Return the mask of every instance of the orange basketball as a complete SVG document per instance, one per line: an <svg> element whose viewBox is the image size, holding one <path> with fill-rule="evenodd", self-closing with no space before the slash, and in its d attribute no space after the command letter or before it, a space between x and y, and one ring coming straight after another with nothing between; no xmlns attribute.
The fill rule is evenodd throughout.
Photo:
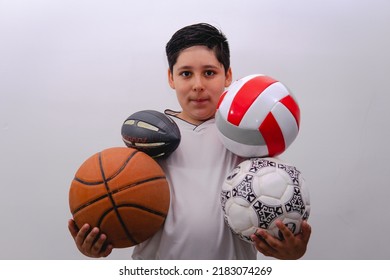
<svg viewBox="0 0 390 280"><path fill-rule="evenodd" d="M108 241L116 248L130 247L142 242L154 235L164 223L169 207L170 196L168 183L163 171L156 161L144 153L134 149L125 147L116 147L107 149L93 155L82 164L76 173L70 187L69 198L70 209L74 220L79 228L86 223L100 228L101 232L107 235Z"/></svg>

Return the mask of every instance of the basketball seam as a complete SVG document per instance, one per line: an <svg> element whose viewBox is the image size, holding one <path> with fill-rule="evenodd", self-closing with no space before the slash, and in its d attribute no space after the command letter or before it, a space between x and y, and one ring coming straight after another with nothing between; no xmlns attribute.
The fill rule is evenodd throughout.
<svg viewBox="0 0 390 280"><path fill-rule="evenodd" d="M99 159L100 171L101 171L104 182L105 187L107 191L108 198L109 198L113 206L113 208L120 223L127 237L130 241L134 243L138 243L133 237L128 230L118 210L115 202L112 196L112 194L108 185L108 181L106 178L104 171L102 160L102 154L100 151L99 155ZM110 178L114 177L122 171L128 163L138 151L133 152L128 158L125 163L119 171Z"/></svg>
<svg viewBox="0 0 390 280"><path fill-rule="evenodd" d="M142 210L151 214L165 218L166 216L166 214L158 211L153 210L141 205L132 203L126 203L124 204L120 204L115 207L119 208L126 207L130 207ZM104 218L112 209L108 209L108 210L104 212L98 222L98 226L100 226L101 223Z"/></svg>
<svg viewBox="0 0 390 280"><path fill-rule="evenodd" d="M75 176L74 180L75 180L85 185L90 186L98 185L103 183L108 182L120 174L124 169L128 163L137 152L138 154L138 151L136 150L131 154L129 156L124 163L117 171L117 172L107 179L104 177L102 181L92 182L85 181ZM101 164L100 159L101 161L101 153L99 153L99 163ZM101 167L102 169L102 166Z"/></svg>
<svg viewBox="0 0 390 280"><path fill-rule="evenodd" d="M166 218L166 214L156 211L147 208L141 205L126 203L128 204L121 204L109 209L102 214L97 224L97 227L101 227L100 226L104 218L111 212L114 207L116 212L118 216L119 214L117 208L126 207L132 207L137 209L142 210L150 214L160 217L164 219ZM127 229L123 224L122 226L128 239L134 244L138 244L139 242L135 240ZM120 219L121 224L122 224L122 220ZM141 242L143 241L142 239Z"/></svg>
<svg viewBox="0 0 390 280"><path fill-rule="evenodd" d="M83 209L94 203L103 199L107 197L111 194L115 194L130 188L138 186L143 184L146 183L157 180L166 179L166 177L164 176L157 176L159 177L154 177L150 178L128 185L121 187L115 190L108 192L107 190L107 193L96 198L92 200L85 203L74 210L72 211L72 215L74 215ZM79 181L82 183L84 182Z"/></svg>
<svg viewBox="0 0 390 280"><path fill-rule="evenodd" d="M104 183L104 181L90 182L85 181L77 177L75 177L74 180L88 186L100 185L100 184Z"/></svg>
<svg viewBox="0 0 390 280"><path fill-rule="evenodd" d="M120 204L119 203L118 208L125 207L131 207L139 209L154 215L159 216L163 218L164 218L168 215L162 212L151 209L144 206L132 203L126 203L124 204Z"/></svg>

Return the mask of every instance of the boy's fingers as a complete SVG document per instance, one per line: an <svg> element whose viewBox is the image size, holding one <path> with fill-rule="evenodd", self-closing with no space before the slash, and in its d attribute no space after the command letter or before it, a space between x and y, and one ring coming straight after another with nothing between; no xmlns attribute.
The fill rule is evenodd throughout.
<svg viewBox="0 0 390 280"><path fill-rule="evenodd" d="M68 228L73 238L75 239L77 235L78 231L78 229L75 224L73 220L71 218L68 222Z"/></svg>

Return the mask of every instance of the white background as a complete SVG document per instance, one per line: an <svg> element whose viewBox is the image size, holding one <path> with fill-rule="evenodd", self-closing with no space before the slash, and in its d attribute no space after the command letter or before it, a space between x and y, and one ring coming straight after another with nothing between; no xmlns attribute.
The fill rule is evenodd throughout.
<svg viewBox="0 0 390 280"><path fill-rule="evenodd" d="M390 169L389 89L390 63L390 2L385 0L329 0L325 1L301 0L178 1L82 0L0 0L0 228L0 259L82 259L67 229L67 220L71 217L68 204L68 190L76 170L87 157L105 148L124 145L119 134L124 118L136 111L144 109L162 110L166 108L179 109L175 97L166 80L167 66L164 49L171 35L182 26L199 22L208 22L222 29L229 39L235 80L248 74L263 73L280 80L290 88L299 101L302 117L300 134L284 155L285 159L297 165L304 173L311 192L312 209L310 221L313 231L305 259L390 259L389 187ZM130 259L131 249L113 251L110 259Z"/></svg>

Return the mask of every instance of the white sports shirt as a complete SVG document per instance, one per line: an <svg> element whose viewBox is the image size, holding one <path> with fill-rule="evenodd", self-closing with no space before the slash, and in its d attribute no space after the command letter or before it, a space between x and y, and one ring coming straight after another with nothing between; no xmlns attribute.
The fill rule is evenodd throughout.
<svg viewBox="0 0 390 280"><path fill-rule="evenodd" d="M252 244L242 241L230 231L224 220L220 200L220 193L223 182L229 172L238 164L240 159L225 148L218 138L214 119L209 120L198 126L189 123L174 116L172 117L180 128L181 136L181 142L177 149L165 160L159 162L164 170L170 186L171 197L170 208L163 228L150 239L136 246L133 253L133 259L225 259L256 259L257 253Z"/></svg>

